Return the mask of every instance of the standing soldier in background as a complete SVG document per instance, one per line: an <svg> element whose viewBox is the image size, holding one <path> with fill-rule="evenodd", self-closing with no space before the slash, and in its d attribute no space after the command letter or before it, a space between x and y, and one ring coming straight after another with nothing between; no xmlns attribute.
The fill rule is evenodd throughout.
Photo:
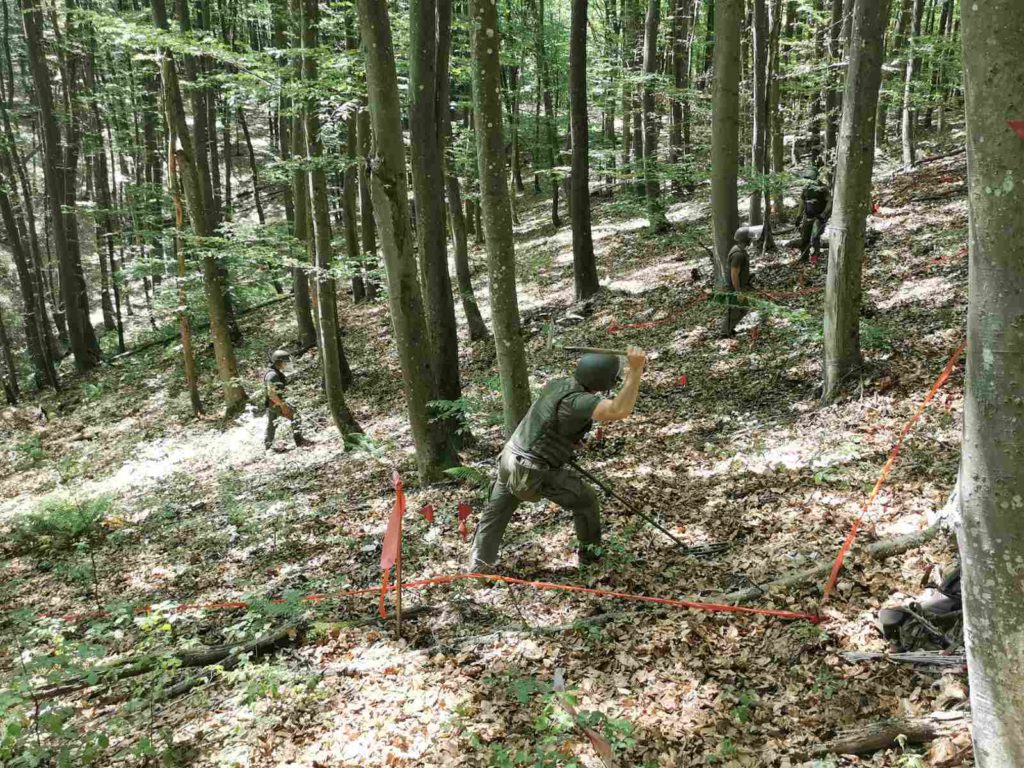
<svg viewBox="0 0 1024 768"><path fill-rule="evenodd" d="M290 355L287 351L278 349L270 355L270 366L264 377L265 405L267 409L267 421L264 444L268 451L272 446L276 430L276 420L282 416L292 421L293 437L296 446L301 447L312 444L301 433L301 418L296 408L285 399L285 392L288 381L286 372L290 372Z"/></svg>
<svg viewBox="0 0 1024 768"><path fill-rule="evenodd" d="M800 259L806 262L810 256L810 263L816 264L820 258L821 238L832 209L832 202L826 172L822 170L820 178L817 169L811 168L806 171L804 175L811 182L802 190L800 212L797 222L801 234L800 247ZM813 245L813 254L810 253Z"/></svg>
<svg viewBox="0 0 1024 768"><path fill-rule="evenodd" d="M744 306L748 301L743 294L751 291L751 284L748 248L751 239L749 229L741 226L734 234L734 245L728 253L728 268L727 272L728 290L726 297L727 307L721 334L723 338L731 338L735 333L735 328L748 310Z"/></svg>
<svg viewBox="0 0 1024 768"><path fill-rule="evenodd" d="M578 545L578 555L580 566L599 560L601 539L600 507L597 494L580 476L566 467L595 421L606 422L627 419L634 408L646 359L645 353L631 346L627 353L627 370L622 390L611 400L598 393L608 391L618 382L622 366L619 356L608 354L585 354L577 365L574 377L553 380L545 386L506 444L498 460L498 473L475 533L470 566L474 572L494 572L502 539L513 514L521 502L531 502L546 498L573 512Z"/></svg>

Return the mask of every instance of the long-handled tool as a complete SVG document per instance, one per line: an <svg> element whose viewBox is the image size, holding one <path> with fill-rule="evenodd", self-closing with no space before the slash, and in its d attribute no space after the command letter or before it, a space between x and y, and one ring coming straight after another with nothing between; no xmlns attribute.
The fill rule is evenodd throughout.
<svg viewBox="0 0 1024 768"><path fill-rule="evenodd" d="M644 520L663 533L679 546L685 549L690 549L686 544L651 517L643 512L635 505L621 496L602 481L575 462L569 464L584 477L592 482L600 488L607 494L621 503L633 514Z"/></svg>

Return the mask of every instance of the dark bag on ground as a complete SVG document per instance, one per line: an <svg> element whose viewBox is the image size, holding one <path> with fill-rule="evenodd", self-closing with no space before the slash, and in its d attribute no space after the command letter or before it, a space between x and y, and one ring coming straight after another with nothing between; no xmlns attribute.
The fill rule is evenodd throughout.
<svg viewBox="0 0 1024 768"><path fill-rule="evenodd" d="M938 588L926 590L919 598L900 607L883 608L879 612L879 623L883 636L901 652L925 650L945 650L963 645L962 601L960 579L960 566L956 565L944 578Z"/></svg>

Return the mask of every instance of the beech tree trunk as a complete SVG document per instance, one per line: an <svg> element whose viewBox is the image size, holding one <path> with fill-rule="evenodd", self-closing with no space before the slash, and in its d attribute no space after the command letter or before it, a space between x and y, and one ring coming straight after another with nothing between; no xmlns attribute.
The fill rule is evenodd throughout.
<svg viewBox="0 0 1024 768"><path fill-rule="evenodd" d="M498 14L493 0L470 0L470 16L473 92L483 225L485 229L490 288L492 319L503 398L504 425L507 435L512 433L529 408L531 399L517 299L515 257L507 180L504 170L504 144L500 88Z"/></svg>
<svg viewBox="0 0 1024 768"><path fill-rule="evenodd" d="M552 193L551 214L552 225L557 229L561 226L559 211L559 183L558 176L554 171L556 160L557 130L555 124L553 97L550 85L550 78L545 50L545 17L544 0L538 0L537 5L536 34L535 43L539 81L539 88L542 94L544 110L543 143L541 149L549 171L548 177Z"/></svg>
<svg viewBox="0 0 1024 768"><path fill-rule="evenodd" d="M311 95L303 103L305 153L312 233L309 242L312 262L315 268L318 321L317 331L323 369L324 389L332 419L343 440L347 442L350 435L363 432L346 405L344 393L346 373L350 376L339 334L335 277L330 275L333 260L326 174L321 161L322 153L317 99ZM318 47L318 0L298 0L300 35L304 92L312 94L318 90L318 68L316 58L307 52Z"/></svg>
<svg viewBox="0 0 1024 768"><path fill-rule="evenodd" d="M727 259L739 221L737 205L737 182L739 139L740 32L743 19L743 0L716 0L715 5L714 86L713 84L711 155L712 172L711 181L711 198L715 257L713 267L716 286L724 290L727 286Z"/></svg>
<svg viewBox="0 0 1024 768"><path fill-rule="evenodd" d="M570 180L570 214L572 231L575 297L577 301L588 299L598 292L599 286L591 229L591 215L589 181L589 124L587 98L587 20L588 0L572 0L569 48L569 86L572 148L572 170Z"/></svg>
<svg viewBox="0 0 1024 768"><path fill-rule="evenodd" d="M657 152L660 124L660 118L656 110L654 77L657 73L658 62L657 49L657 40L660 21L660 0L649 0L644 30L643 70L646 76L644 83L642 102L644 187L647 202L649 229L652 233L663 232L668 226L658 176L658 163Z"/></svg>
<svg viewBox="0 0 1024 768"><path fill-rule="evenodd" d="M438 42L440 30L447 46L451 11L449 0L410 0L409 117L411 167L416 216L419 270L430 343L431 369L434 376L433 400L455 401L461 397L457 332L447 250L443 145L444 110L448 110L449 103L439 104L440 81L449 78L447 50L441 51ZM447 419L435 423L436 430L447 434L443 464L456 462L456 452L451 441L460 425Z"/></svg>
<svg viewBox="0 0 1024 768"><path fill-rule="evenodd" d="M915 54L916 40L920 36L923 5L923 0L914 0L912 16L913 22L909 38L906 62L904 85L901 132L902 146L902 155L904 170L909 172L913 167L916 160L916 147L914 135L914 130L916 118L916 110L913 100L913 82L918 64Z"/></svg>
<svg viewBox="0 0 1024 768"><path fill-rule="evenodd" d="M369 104L375 147L371 178L373 209L387 274L389 303L402 372L407 405L421 481L429 482L440 478L447 440L431 425L428 405L433 387L429 342L414 252L405 167L405 157L394 47L387 5L376 0L359 0L358 5L362 41L365 54ZM498 167L504 179L504 164Z"/></svg>
<svg viewBox="0 0 1024 768"><path fill-rule="evenodd" d="M77 153L73 158L67 157L60 139L49 70L43 45L43 20L40 6L27 0L20 0L28 59L39 117L44 157L43 173L54 244L57 253L60 289L69 338L76 366L80 370L88 370L100 362L100 350L90 318L88 297L77 250L77 231L69 232L69 226L77 230L74 212L66 216L62 210L70 192L72 202L76 191L66 189L67 177L75 178L68 166L70 160L77 162ZM68 150L75 143L68 141Z"/></svg>
<svg viewBox="0 0 1024 768"><path fill-rule="evenodd" d="M674 87L680 91L689 87L689 71L691 6L689 0L675 0L672 19L672 45L671 68ZM678 178L679 166L689 150L684 135L684 124L688 115L688 100L682 96L671 99L672 120L669 141L669 161L676 173L676 178L673 182L673 190L677 193L682 192L682 185Z"/></svg>
<svg viewBox="0 0 1024 768"><path fill-rule="evenodd" d="M784 134L784 118L780 96L779 74L781 70L780 43L782 0L772 0L770 30L769 55L772 63L769 74L770 82L768 87L770 108L768 118L771 141L771 169L776 174L782 174L785 169ZM776 222L785 221L784 193L781 185L776 184L776 189L772 203L773 212Z"/></svg>
<svg viewBox="0 0 1024 768"><path fill-rule="evenodd" d="M753 0L753 22L752 26L753 46L753 95L752 106L753 117L752 154L752 172L755 177L755 184L749 199L748 223L753 226L763 224L762 209L763 186L760 180L765 172L766 145L768 136L768 106L767 89L769 38L767 0Z"/></svg>
<svg viewBox="0 0 1024 768"><path fill-rule="evenodd" d="M1020 56L1020 33L1024 26L1024 5L1016 0L994 0L984 3L961 5L965 71L970 234L969 304L967 328L967 370L960 486L961 518L958 536L962 564L965 629L976 766L983 768L1024 765L1024 604L1021 600L1021 565L1024 561L1021 519L1024 501L1024 400L1020 397L1024 371L1024 240L1021 236L1021 198L1024 175L1024 141L1008 122L1024 116L1024 63Z"/></svg>
<svg viewBox="0 0 1024 768"><path fill-rule="evenodd" d="M178 79L176 62L171 51L162 49L160 56L167 124L176 137L175 153L194 234L199 238L210 237L214 232L206 202L205 188L209 185L209 178L204 185L196 160L196 143L189 131ZM202 259L204 282L210 321L210 330L218 372L225 398L226 416L232 416L244 409L246 394L238 379L237 364L231 338L230 323L224 280L224 270L215 256L205 255ZM168 25L164 0L150 0L154 26L165 31Z"/></svg>
<svg viewBox="0 0 1024 768"><path fill-rule="evenodd" d="M883 38L888 0L857 0L854 10L849 62L838 148L838 158L832 215L828 226L829 256L825 298L823 383L822 398L827 402L835 397L844 381L861 363L859 336L862 267L866 219L870 209L874 152L874 126L881 75Z"/></svg>
<svg viewBox="0 0 1024 768"><path fill-rule="evenodd" d="M360 207L361 243L366 296L371 300L376 298L378 281L369 272L377 267L376 250L377 252L375 221L372 206L372 196L369 175L369 166L372 142L370 116L368 109L364 105L360 109L357 119L357 133L359 156L358 176Z"/></svg>
<svg viewBox="0 0 1024 768"><path fill-rule="evenodd" d="M466 219L463 212L460 185L457 177L450 173L447 176L447 191L452 234L455 247L455 262L459 294L466 317L471 341L482 341L490 338L490 334L484 321L476 300L471 278L471 272L468 255L468 243L466 227Z"/></svg>

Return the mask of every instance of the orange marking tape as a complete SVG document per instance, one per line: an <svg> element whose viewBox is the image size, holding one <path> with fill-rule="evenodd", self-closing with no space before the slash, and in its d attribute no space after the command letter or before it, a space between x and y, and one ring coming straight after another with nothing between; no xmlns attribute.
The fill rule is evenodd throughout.
<svg viewBox="0 0 1024 768"><path fill-rule="evenodd" d="M959 345L911 418L904 426L884 465L870 494L863 506L860 514L853 524L836 557L824 590L821 606L827 602L835 585L845 557L850 550L862 522L879 493L893 466L906 438L924 411L950 376L966 346L966 340Z"/></svg>

